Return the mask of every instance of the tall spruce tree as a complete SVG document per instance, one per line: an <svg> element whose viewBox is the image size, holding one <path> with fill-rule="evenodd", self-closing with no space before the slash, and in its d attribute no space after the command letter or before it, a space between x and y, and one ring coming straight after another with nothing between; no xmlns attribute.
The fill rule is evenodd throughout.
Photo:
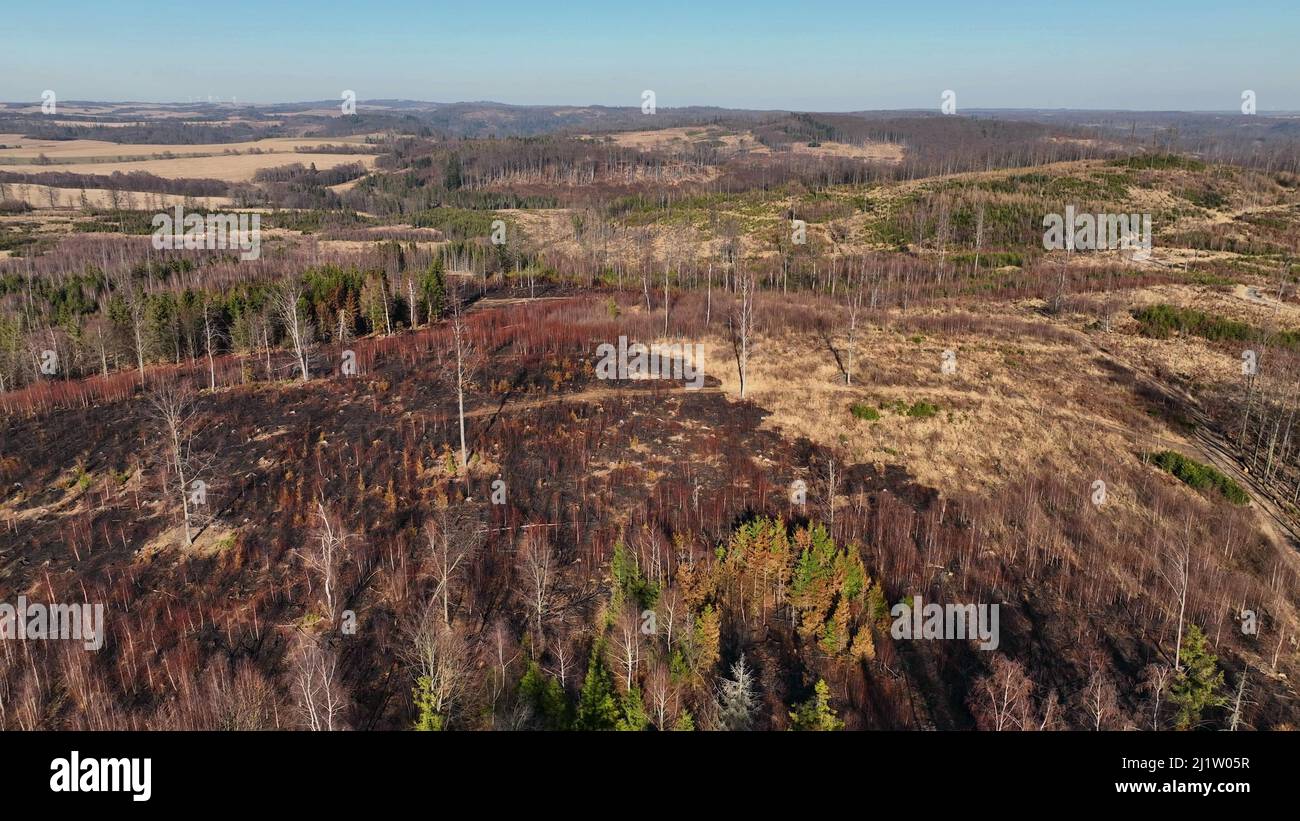
<svg viewBox="0 0 1300 821"><path fill-rule="evenodd" d="M581 730L606 730L615 729L620 718L620 713L611 675L603 659L603 641L597 641L593 646L583 686L579 696L575 728Z"/></svg>
<svg viewBox="0 0 1300 821"><path fill-rule="evenodd" d="M1217 668L1217 657L1209 651L1204 634L1198 626L1193 624L1189 628L1179 653L1182 669L1177 673L1170 691L1170 703L1175 707L1175 727L1181 730L1192 729L1200 723L1204 710L1225 704L1225 698L1218 692L1224 683L1224 673Z"/></svg>

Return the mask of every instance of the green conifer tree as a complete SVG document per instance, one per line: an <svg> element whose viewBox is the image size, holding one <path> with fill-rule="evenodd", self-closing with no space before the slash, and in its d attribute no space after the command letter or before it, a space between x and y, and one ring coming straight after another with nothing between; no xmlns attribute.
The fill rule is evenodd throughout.
<svg viewBox="0 0 1300 821"><path fill-rule="evenodd" d="M1200 722L1202 714L1206 709L1220 706L1226 701L1218 692L1224 682L1224 673L1217 668L1217 657L1209 651L1204 634L1198 626L1193 624L1189 628L1179 654L1182 669L1177 674L1170 690L1170 701L1175 709L1175 726L1181 730L1192 729Z"/></svg>
<svg viewBox="0 0 1300 821"><path fill-rule="evenodd" d="M529 666L521 678L519 686L519 698L531 709L536 722L545 729L552 730L566 729L572 725L571 705L559 682L541 670L536 661L530 661Z"/></svg>
<svg viewBox="0 0 1300 821"><path fill-rule="evenodd" d="M638 687L632 686L623 696L620 701L622 714L617 723L616 728L621 731L643 731L651 724L645 709L642 695Z"/></svg>
<svg viewBox="0 0 1300 821"><path fill-rule="evenodd" d="M435 251L433 260L428 268L420 278L419 287L421 305L419 306L420 312L426 316L428 322L434 322L442 317L446 306L446 287L443 262L441 254Z"/></svg>
<svg viewBox="0 0 1300 821"><path fill-rule="evenodd" d="M843 729L844 725L831 708L829 702L829 688L824 679L819 679L815 685L813 698L796 706L795 710L789 713L792 723L791 729L801 731L833 731Z"/></svg>
<svg viewBox="0 0 1300 821"><path fill-rule="evenodd" d="M603 660L602 641L597 641L593 646L585 679L578 701L575 728L581 730L610 730L616 727L620 718L620 711L616 699L611 675Z"/></svg>

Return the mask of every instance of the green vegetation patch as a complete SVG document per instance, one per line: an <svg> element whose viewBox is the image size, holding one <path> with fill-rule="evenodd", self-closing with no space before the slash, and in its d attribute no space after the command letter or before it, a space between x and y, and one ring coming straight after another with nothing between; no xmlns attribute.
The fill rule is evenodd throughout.
<svg viewBox="0 0 1300 821"><path fill-rule="evenodd" d="M938 414L939 410L939 406L924 400L919 400L903 410L904 415L914 418L929 418Z"/></svg>
<svg viewBox="0 0 1300 821"><path fill-rule="evenodd" d="M924 400L919 400L908 405L904 400L895 400L889 403L882 403L879 407L883 410L889 410L899 415L911 418L930 418L936 416L940 409L937 405Z"/></svg>
<svg viewBox="0 0 1300 821"><path fill-rule="evenodd" d="M74 221L73 230L77 232L114 232L135 235L150 235L156 230L153 221L156 211L131 210L117 209L119 210L92 210L88 219ZM197 213L206 216L207 212L202 209L186 209L186 213Z"/></svg>
<svg viewBox="0 0 1300 821"><path fill-rule="evenodd" d="M447 207L441 207L424 211L414 216L410 223L416 228L434 228L440 230L448 239L459 239L488 238L491 234L493 221L501 218L495 212Z"/></svg>
<svg viewBox="0 0 1300 821"><path fill-rule="evenodd" d="M1232 504L1243 505L1249 502L1249 496L1236 482L1222 473L1212 466L1195 461L1176 452L1166 450L1151 455L1150 459L1153 464L1171 474L1188 485L1199 490L1215 489Z"/></svg>
<svg viewBox="0 0 1300 821"><path fill-rule="evenodd" d="M1161 153L1129 157L1124 159L1111 161L1108 165L1138 170L1176 170L1203 171L1206 167L1205 163L1195 159L1179 155Z"/></svg>
<svg viewBox="0 0 1300 821"><path fill-rule="evenodd" d="M850 411L854 417L869 421L875 421L880 419L880 414L878 410L862 402L855 402L850 407Z"/></svg>
<svg viewBox="0 0 1300 821"><path fill-rule="evenodd" d="M1211 341L1266 341L1287 348L1300 347L1300 331L1288 330L1271 335L1246 323L1188 308L1183 308L1162 303L1135 310L1133 315L1141 325L1140 332L1146 336L1159 339L1168 339L1175 332L1194 335Z"/></svg>

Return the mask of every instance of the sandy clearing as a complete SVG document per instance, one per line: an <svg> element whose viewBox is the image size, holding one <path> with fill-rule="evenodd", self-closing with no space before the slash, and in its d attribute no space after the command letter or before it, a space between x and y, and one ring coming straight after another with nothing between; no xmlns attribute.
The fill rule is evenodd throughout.
<svg viewBox="0 0 1300 821"><path fill-rule="evenodd" d="M858 145L834 142L822 142L815 147L802 143L794 143L790 146L793 153L810 156L855 159L877 162L900 163L904 157L904 147L900 144L880 142L870 142Z"/></svg>
<svg viewBox="0 0 1300 821"><path fill-rule="evenodd" d="M333 186L328 186L329 190L333 191L340 194L350 190L356 186L360 182L362 178L358 178ZM373 167L373 164L366 167L368 168Z"/></svg>
<svg viewBox="0 0 1300 821"><path fill-rule="evenodd" d="M624 132L607 135L587 135L593 139L611 138L615 144L640 150L685 148L691 144L714 141L721 143L724 153L772 154L772 150L758 141L750 131L730 132L723 129L696 126L671 128L651 131ZM845 158L894 163L901 162L904 154L904 147L895 143L873 142L857 145L827 141L815 146L794 142L789 147L792 153L810 156Z"/></svg>
<svg viewBox="0 0 1300 821"><path fill-rule="evenodd" d="M755 140L749 132L730 132L723 129L692 126L643 131L622 132L610 134L584 135L591 139L602 140L608 138L620 146L641 149L667 147L681 147L694 142L718 141L731 148L745 148L763 153L767 153L767 148Z"/></svg>

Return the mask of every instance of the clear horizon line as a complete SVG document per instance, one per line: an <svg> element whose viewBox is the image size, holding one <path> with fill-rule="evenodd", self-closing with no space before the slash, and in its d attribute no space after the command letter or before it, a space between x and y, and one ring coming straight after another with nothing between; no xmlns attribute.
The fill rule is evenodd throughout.
<svg viewBox="0 0 1300 821"><path fill-rule="evenodd" d="M956 116L963 112L1058 112L1156 114L1226 114L1238 116L1281 115L1300 114L1300 109L1259 109L1255 115L1245 115L1234 109L1086 107L984 106L962 106ZM199 105L246 107L254 108L293 105L326 104L335 107L339 102L331 98L243 102L236 97L232 100L191 100L97 99L69 98L60 102L65 105L74 104L192 106ZM494 105L515 108L551 108L566 107L638 111L638 105L612 105L604 103L511 103L488 99L444 101L397 97L370 97L356 100L357 107L367 104L401 103L440 106L473 105ZM675 106L657 105L660 112L705 109L735 112L841 114L892 112L919 113L936 113L939 107L847 108L840 109L779 107L773 108L736 107L713 103ZM40 106L41 99L0 101L2 106Z"/></svg>

